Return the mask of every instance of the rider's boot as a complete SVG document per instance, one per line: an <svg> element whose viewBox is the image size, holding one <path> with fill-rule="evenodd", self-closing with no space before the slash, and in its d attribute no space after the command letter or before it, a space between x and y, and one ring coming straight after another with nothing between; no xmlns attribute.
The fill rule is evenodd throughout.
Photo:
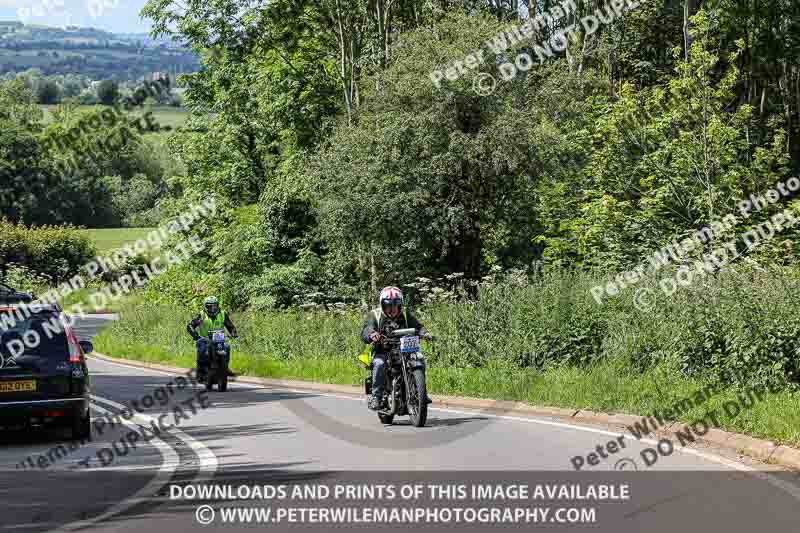
<svg viewBox="0 0 800 533"><path fill-rule="evenodd" d="M368 404L368 408L374 411L376 411L380 409L380 401L376 394L372 394L369 398Z"/></svg>

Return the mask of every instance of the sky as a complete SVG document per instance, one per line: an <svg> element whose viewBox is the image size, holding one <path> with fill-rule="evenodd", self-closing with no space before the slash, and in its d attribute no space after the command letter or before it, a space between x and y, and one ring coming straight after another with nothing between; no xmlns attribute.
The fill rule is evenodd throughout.
<svg viewBox="0 0 800 533"><path fill-rule="evenodd" d="M0 21L17 20L30 24L38 24L57 27L68 25L76 25L84 27L92 27L116 33L136 33L149 32L150 22L139 18L139 12L147 0L0 0Z"/></svg>

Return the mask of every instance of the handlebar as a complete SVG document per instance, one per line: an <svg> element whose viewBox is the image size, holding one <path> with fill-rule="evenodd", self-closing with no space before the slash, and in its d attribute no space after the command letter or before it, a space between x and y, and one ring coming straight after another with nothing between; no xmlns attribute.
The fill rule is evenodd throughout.
<svg viewBox="0 0 800 533"><path fill-rule="evenodd" d="M406 328L404 329L400 329L394 330L391 334L391 336L397 338L406 336L410 336L417 335L417 330L414 328Z"/></svg>
<svg viewBox="0 0 800 533"><path fill-rule="evenodd" d="M419 336L419 331L414 328L407 328L405 329L399 329L395 330L388 335L382 335L379 344L386 347L395 346L399 346L401 337L408 336ZM432 341L433 338L421 337L422 340Z"/></svg>

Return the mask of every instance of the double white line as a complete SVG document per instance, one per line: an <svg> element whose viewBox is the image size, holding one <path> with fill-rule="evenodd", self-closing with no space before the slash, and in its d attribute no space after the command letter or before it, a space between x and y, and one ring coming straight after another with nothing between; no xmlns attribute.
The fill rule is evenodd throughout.
<svg viewBox="0 0 800 533"><path fill-rule="evenodd" d="M152 501L153 495L159 492L167 483L180 465L180 459L178 453L166 442L158 437L154 437L150 441L162 455L163 459L161 466L153 479L133 495L108 509L102 514L92 518L67 524L59 528L68 531L73 531L93 524L121 513L139 503L146 501ZM185 443L199 457L199 467L192 483L198 483L211 480L218 468L218 460L211 450L202 443L177 427L174 426L165 431ZM149 425L157 422L155 418L142 413L134 412L134 416L129 420L122 420L123 424L137 431L136 423L143 425ZM125 406L106 398L91 395L92 400L120 410L125 410ZM128 471L151 468L150 467L103 467L103 469ZM90 406L96 411L104 415L116 414L94 403ZM95 471L98 469L87 469L86 471Z"/></svg>

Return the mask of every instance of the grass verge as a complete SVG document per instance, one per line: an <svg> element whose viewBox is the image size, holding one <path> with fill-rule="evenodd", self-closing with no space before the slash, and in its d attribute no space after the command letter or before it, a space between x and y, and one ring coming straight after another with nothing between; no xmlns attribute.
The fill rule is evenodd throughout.
<svg viewBox="0 0 800 533"><path fill-rule="evenodd" d="M491 359L482 367L460 367L440 363L452 357L434 357L429 358L428 380L430 393L527 402L532 405L594 410L645 416L665 409L705 388L709 382L688 378L665 363L642 371L634 369L623 357L611 357L581 366L554 365L541 370L515 367ZM358 338L360 317L346 314L314 315L275 312L234 317L244 337L241 346L233 346L232 366L238 372L248 376L292 379L361 386L365 373L356 360L363 346ZM99 333L94 342L97 351L117 357L189 368L195 365L194 344L184 330L191 316L190 312L129 301L122 305L121 320ZM800 400L795 392L786 391L770 394L732 418L724 413L724 402L735 400L742 390L727 389L695 405L678 419L689 424L716 411L720 429L771 440L800 448Z"/></svg>

